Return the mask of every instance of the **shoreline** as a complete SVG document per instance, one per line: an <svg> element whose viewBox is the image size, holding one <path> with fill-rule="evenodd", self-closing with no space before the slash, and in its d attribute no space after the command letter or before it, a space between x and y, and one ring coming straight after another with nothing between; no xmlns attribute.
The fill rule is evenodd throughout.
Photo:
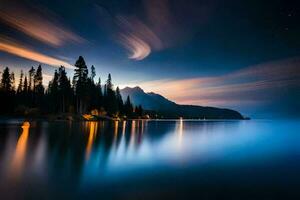
<svg viewBox="0 0 300 200"><path fill-rule="evenodd" d="M95 117L94 115L92 119L86 119L81 115L70 115L65 114L61 115L57 115L37 116L13 116L15 115L0 116L0 122L3 121L8 121L12 120L21 121L37 121L58 122L89 122L116 121L168 121L197 121L201 122L220 121L240 121L251 120L250 118L236 119L217 118L213 119L207 119L185 118L127 118L129 119L121 118L115 118L107 116L99 116Z"/></svg>

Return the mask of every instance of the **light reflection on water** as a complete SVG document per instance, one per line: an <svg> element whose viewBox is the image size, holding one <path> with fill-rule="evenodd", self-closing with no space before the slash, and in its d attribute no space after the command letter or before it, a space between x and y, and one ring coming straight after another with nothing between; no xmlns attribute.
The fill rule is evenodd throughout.
<svg viewBox="0 0 300 200"><path fill-rule="evenodd" d="M43 194L50 195L50 191L56 191L59 184L61 189L58 194L71 192L85 193L92 188L100 188L104 189L106 185L127 183L129 185L133 182L139 180L147 192L154 190L153 182L161 182L161 173L171 180L175 178L181 178L181 182L170 182L166 187L166 191L181 184L184 191L210 180L214 182L234 182L232 178L227 180L225 175L232 174L239 172L241 176L237 178L255 182L255 176L271 173L266 168L274 169L274 174L270 174L272 181L268 182L269 178L265 178L265 184L282 184L273 181L282 178L278 172L284 170L294 174L290 178L295 185L299 184L292 177L300 177L295 171L299 166L300 147L299 145L300 137L298 133L300 129L299 121L205 121L162 121L132 120L134 121L112 122L40 122L30 124L26 123L22 126L14 123L1 124L0 141L0 192L11 193L12 188L18 191L20 195L28 192L26 184L30 185ZM252 177L248 177L246 171L251 168ZM293 166L286 161L293 157ZM35 186L41 186L45 187L42 192ZM210 170L219 169L212 175ZM129 186L129 192L135 191ZM226 173L221 171L227 169Z"/></svg>
<svg viewBox="0 0 300 200"><path fill-rule="evenodd" d="M22 132L17 142L14 155L12 159L12 165L10 169L12 171L8 174L11 174L16 178L22 175L21 172L23 169L24 162L25 160L27 145L29 134L30 123L25 121L21 127L22 128Z"/></svg>

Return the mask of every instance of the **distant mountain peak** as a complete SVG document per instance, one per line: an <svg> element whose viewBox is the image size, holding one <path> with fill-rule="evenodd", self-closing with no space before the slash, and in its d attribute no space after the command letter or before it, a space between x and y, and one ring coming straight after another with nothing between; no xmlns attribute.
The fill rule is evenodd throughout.
<svg viewBox="0 0 300 200"><path fill-rule="evenodd" d="M135 105L142 105L143 108L147 110L157 111L165 116L178 118L183 116L187 118L196 118L217 119L241 119L243 118L241 114L233 110L216 108L210 107L195 106L189 105L179 105L174 102L169 100L163 96L159 94L152 92L145 93L143 89L137 86L132 88L130 87L126 87L120 90L123 100L130 96L131 102Z"/></svg>
<svg viewBox="0 0 300 200"><path fill-rule="evenodd" d="M126 87L120 90L123 90L121 91L134 92L143 92L144 94L144 90L138 86L132 87L127 87L129 86Z"/></svg>

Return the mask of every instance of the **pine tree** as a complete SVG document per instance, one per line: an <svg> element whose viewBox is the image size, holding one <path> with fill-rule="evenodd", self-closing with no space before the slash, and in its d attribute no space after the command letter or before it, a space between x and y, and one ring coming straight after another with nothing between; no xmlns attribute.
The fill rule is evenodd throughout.
<svg viewBox="0 0 300 200"><path fill-rule="evenodd" d="M115 91L113 89L112 79L110 73L106 82L106 95L104 99L105 99L105 108L109 114L116 114L118 110L118 106Z"/></svg>
<svg viewBox="0 0 300 200"><path fill-rule="evenodd" d="M21 90L25 93L27 93L29 85L28 87L27 75L26 77L25 75L24 81L23 90Z"/></svg>
<svg viewBox="0 0 300 200"><path fill-rule="evenodd" d="M75 71L73 79L74 86L75 88L75 92L77 100L77 110L79 113L83 113L86 109L87 105L86 104L86 93L88 78L88 70L85 62L83 57L81 56L79 56L79 57L75 64Z"/></svg>
<svg viewBox="0 0 300 200"><path fill-rule="evenodd" d="M72 95L72 90L70 82L67 76L67 74L63 65L59 68L58 81L58 86L59 98L61 99L60 104L61 102L61 110L62 112L66 112L67 108L70 106Z"/></svg>
<svg viewBox="0 0 300 200"><path fill-rule="evenodd" d="M10 72L8 67L6 67L3 72L2 75L1 84L0 86L1 90L5 91L6 92L12 91L12 82Z"/></svg>
<svg viewBox="0 0 300 200"><path fill-rule="evenodd" d="M2 75L0 86L0 97L1 101L0 108L0 113L10 113L13 111L14 107L14 99L13 82L12 83L13 76L14 75L10 74L10 71L8 67L6 67L3 72Z"/></svg>
<svg viewBox="0 0 300 200"><path fill-rule="evenodd" d="M99 110L102 106L103 108L103 96L101 83L101 79L99 76L98 82L96 86L97 102L97 107Z"/></svg>
<svg viewBox="0 0 300 200"><path fill-rule="evenodd" d="M108 78L106 82L106 89L109 90L113 90L113 87L111 75L109 72L108 77Z"/></svg>
<svg viewBox="0 0 300 200"><path fill-rule="evenodd" d="M92 64L91 69L91 79L93 83L94 81L95 76L96 78L96 73L95 68Z"/></svg>
<svg viewBox="0 0 300 200"><path fill-rule="evenodd" d="M133 113L133 106L130 100L130 98L128 95L124 105L124 109L125 113L127 116L127 117L131 117Z"/></svg>
<svg viewBox="0 0 300 200"><path fill-rule="evenodd" d="M34 86L34 82L35 68L34 70L33 65L29 71L29 83L28 90L31 91L33 90Z"/></svg>
<svg viewBox="0 0 300 200"><path fill-rule="evenodd" d="M32 97L33 106L38 108L40 111L44 110L44 89L43 82L42 69L41 65L39 65L33 78L33 84L34 82Z"/></svg>
<svg viewBox="0 0 300 200"><path fill-rule="evenodd" d="M43 78L42 73L42 69L41 65L39 65L36 72L34 76L34 92L39 95L43 95L44 93Z"/></svg>
<svg viewBox="0 0 300 200"><path fill-rule="evenodd" d="M10 75L11 87L11 91L15 92L15 78L14 73L13 71Z"/></svg>
<svg viewBox="0 0 300 200"><path fill-rule="evenodd" d="M123 108L123 102L119 87L117 87L116 90L116 99L118 107L118 111L121 113L123 113L124 109Z"/></svg>
<svg viewBox="0 0 300 200"><path fill-rule="evenodd" d="M19 103L20 101L22 106L23 105L28 106L29 104L28 88L29 88L27 76L25 75L23 86L22 90L20 94L20 100Z"/></svg>
<svg viewBox="0 0 300 200"><path fill-rule="evenodd" d="M97 85L97 87L99 95L100 96L102 97L103 96L101 82L101 78L99 77Z"/></svg>
<svg viewBox="0 0 300 200"><path fill-rule="evenodd" d="M57 93L58 91L58 82L59 76L57 72L57 70L55 70L53 79L49 82L48 91L49 94Z"/></svg>
<svg viewBox="0 0 300 200"><path fill-rule="evenodd" d="M57 70L55 70L53 79L49 82L48 91L48 96L51 103L49 106L49 110L52 112L57 112L58 110L59 105L58 94L58 82L59 76L57 72Z"/></svg>
<svg viewBox="0 0 300 200"><path fill-rule="evenodd" d="M18 86L17 91L18 95L19 94L23 91L23 80L24 74L22 69L20 72L20 77Z"/></svg>

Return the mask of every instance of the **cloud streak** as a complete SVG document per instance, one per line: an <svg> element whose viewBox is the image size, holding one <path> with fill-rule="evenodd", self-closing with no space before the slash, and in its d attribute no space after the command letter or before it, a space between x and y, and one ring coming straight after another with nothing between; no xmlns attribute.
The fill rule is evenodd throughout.
<svg viewBox="0 0 300 200"><path fill-rule="evenodd" d="M133 12L124 14L120 12L115 13L114 8L106 5L96 6L100 15L99 20L101 24L101 28L105 27L113 32L114 37L113 38L125 48L129 53L128 58L135 60L142 60L149 56L153 52L162 50L180 44L189 40L192 36L198 32L195 28L207 22L211 12L211 8L214 0L206 1L202 1L198 3L196 8L190 5L183 0L172 1L166 0L142 0L141 5ZM107 25L108 21L115 25ZM188 25L185 23L188 18Z"/></svg>
<svg viewBox="0 0 300 200"><path fill-rule="evenodd" d="M60 66L62 65L66 67L67 68L73 69L73 66L63 60L57 59L53 57L42 54L28 48L27 48L8 39L0 39L0 51L1 51L17 56L24 58L41 63L47 64L53 66Z"/></svg>
<svg viewBox="0 0 300 200"><path fill-rule="evenodd" d="M146 25L141 21L138 19L134 17L129 18L127 17L118 17L117 19L117 23L118 27L120 30L117 36L117 41L125 47L129 52L129 58L132 59L137 60L141 60L145 58L150 54L153 49L157 50L162 48L162 43L161 41L155 33Z"/></svg>
<svg viewBox="0 0 300 200"><path fill-rule="evenodd" d="M142 60L148 56L151 52L151 47L145 42L141 39L134 35L130 34L126 35L127 34L121 34L119 35L120 43L130 52L129 57L131 59L138 60Z"/></svg>
<svg viewBox="0 0 300 200"><path fill-rule="evenodd" d="M0 7L0 20L8 25L13 28L20 31L29 36L35 39L52 46L58 47L64 45L68 43L84 43L85 41L84 39L63 26L54 19L56 18L49 16L44 16L40 15L37 9L29 10L24 8L18 7L12 7L14 8L4 6L2 9Z"/></svg>
<svg viewBox="0 0 300 200"><path fill-rule="evenodd" d="M275 97L277 98L281 92L290 88L300 88L300 58L295 58L277 62L265 63L260 65L249 67L244 69L220 76L216 76L195 78L176 80L171 79L161 80L139 83L139 85L147 91L152 91L163 95L170 99L182 104L189 104L217 106L249 105L258 104L262 104L273 101Z"/></svg>

